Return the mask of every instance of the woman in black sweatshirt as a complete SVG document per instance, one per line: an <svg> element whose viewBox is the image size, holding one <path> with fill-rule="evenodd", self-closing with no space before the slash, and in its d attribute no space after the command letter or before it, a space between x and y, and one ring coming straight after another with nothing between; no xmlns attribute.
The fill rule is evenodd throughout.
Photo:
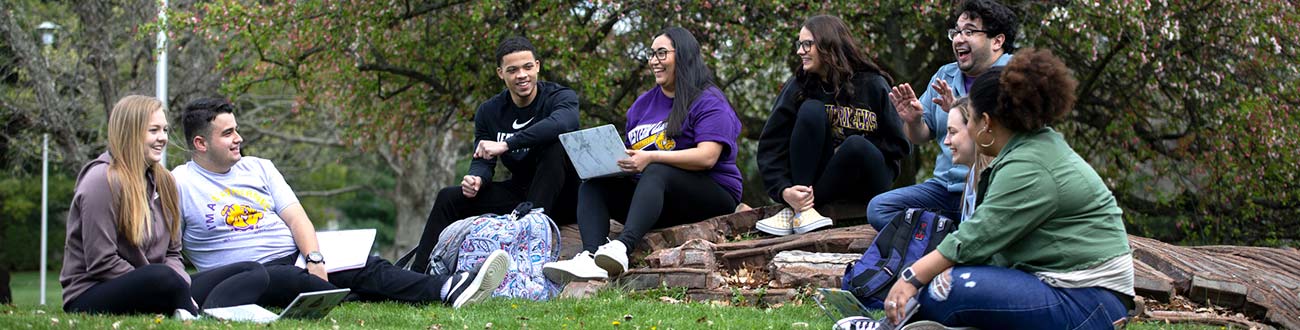
<svg viewBox="0 0 1300 330"><path fill-rule="evenodd" d="M775 216L759 221L756 227L760 230L775 235L802 233L833 225L832 220L821 215L813 208L816 202L849 201L868 203L872 197L889 189L899 170L899 161L911 149L901 129L901 121L887 97L891 79L863 53L842 20L834 16L820 15L808 19L802 26L795 47L802 64L795 75L785 82L762 133L758 148L757 160L769 197L788 206Z"/></svg>

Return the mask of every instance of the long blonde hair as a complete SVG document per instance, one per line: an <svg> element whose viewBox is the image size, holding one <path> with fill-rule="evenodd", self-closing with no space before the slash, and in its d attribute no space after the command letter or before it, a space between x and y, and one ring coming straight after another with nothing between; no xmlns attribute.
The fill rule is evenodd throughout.
<svg viewBox="0 0 1300 330"><path fill-rule="evenodd" d="M965 125L972 119L972 105L970 99L966 97L963 97L956 100L952 105L952 109L957 109L959 114L962 116L962 124ZM976 151L975 153L976 159L970 167L970 170L977 173L985 168L991 161L993 157L986 156Z"/></svg>
<svg viewBox="0 0 1300 330"><path fill-rule="evenodd" d="M150 118L155 111L164 111L162 103L153 97L130 95L119 100L113 108L108 121L108 148L111 159L107 176L113 195L113 208L117 210L117 222L119 230L130 244L140 247L153 232L152 215L149 204L151 196L147 194L146 172L152 173L155 183L155 189L160 197L167 228L173 241L179 239L179 197L174 178L162 163L149 163L143 141Z"/></svg>
<svg viewBox="0 0 1300 330"><path fill-rule="evenodd" d="M984 155L977 150L974 153L975 159L970 166L970 175L966 183L965 189L975 189L980 178L979 172L986 168L994 157ZM972 110L972 105L969 98L963 97L956 100L953 104L952 109L955 109L958 115L962 116L962 124L965 125L971 120ZM965 210L967 201L967 198L961 198L961 203L960 210ZM953 115L952 110L950 110L950 116ZM978 143L972 140L970 143Z"/></svg>

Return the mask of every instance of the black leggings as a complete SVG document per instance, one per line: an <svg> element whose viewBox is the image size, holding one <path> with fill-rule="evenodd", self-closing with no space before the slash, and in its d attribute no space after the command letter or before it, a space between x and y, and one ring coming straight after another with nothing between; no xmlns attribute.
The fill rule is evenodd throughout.
<svg viewBox="0 0 1300 330"><path fill-rule="evenodd" d="M625 227L617 239L631 250L649 230L694 222L733 212L738 202L729 192L703 171L688 171L664 164L654 163L646 167L639 180L628 178L597 178L584 181L579 189L578 223L584 250L592 252L605 243L610 230L609 219L614 218L623 222Z"/></svg>
<svg viewBox="0 0 1300 330"><path fill-rule="evenodd" d="M411 269L423 273L428 267L429 257L443 230L453 222L467 217L491 213L500 214L509 213L522 202L529 201L536 207L542 207L558 225L573 223L577 186L576 173L561 144L557 142L545 147L533 148L524 164L536 164L536 171L532 173L512 173L514 178L499 182L491 182L488 177L474 198L465 198L459 185L446 187L439 191L413 258Z"/></svg>
<svg viewBox="0 0 1300 330"><path fill-rule="evenodd" d="M829 122L823 102L811 100L804 102L798 112L795 126L790 138L790 163L792 183L796 185L813 186L815 202L821 205L835 201L849 201L867 203L875 196L890 189L898 170L890 167L877 147L861 135L849 136L837 146L833 145Z"/></svg>
<svg viewBox="0 0 1300 330"><path fill-rule="evenodd" d="M192 275L193 286L186 283L185 279L168 266L160 264L145 265L113 279L94 285L65 306L65 311L70 312L121 314L154 313L159 314L169 314L178 309L184 309L195 315L199 313L198 307L193 305L193 301L203 302L204 309L255 303L265 290L268 283L267 273L260 264L253 262L239 262Z"/></svg>
<svg viewBox="0 0 1300 330"><path fill-rule="evenodd" d="M258 303L267 306L285 307L300 293L350 287L351 291L349 297L368 301L378 301L385 300L418 303L441 301L441 288L450 276L432 276L401 269L381 258L373 256L369 257L364 267L355 269L332 272L328 274L328 282L294 265L298 254L293 255L270 261L264 265L272 284Z"/></svg>

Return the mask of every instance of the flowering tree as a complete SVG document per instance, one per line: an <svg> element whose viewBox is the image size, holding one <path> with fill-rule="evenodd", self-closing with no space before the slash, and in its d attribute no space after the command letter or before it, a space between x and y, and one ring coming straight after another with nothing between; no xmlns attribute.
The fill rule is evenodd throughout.
<svg viewBox="0 0 1300 330"><path fill-rule="evenodd" d="M307 142L342 145L380 154L399 180L391 195L398 206L398 247L412 244L437 188L454 183L461 174L454 168L470 147L467 121L478 104L504 88L495 75L494 45L508 35L525 35L537 46L543 78L578 90L585 126L621 122L624 109L651 84L641 52L662 28L680 25L695 33L718 82L739 113L744 127L740 164L747 174L747 202L766 203L750 154L780 85L796 65L792 43L804 18L819 13L837 14L851 24L871 54L896 81L921 86L939 66L954 60L943 31L953 23L949 1L878 1L817 3L722 1L663 2L659 1L306 1L270 2L221 0L176 14L181 27L198 32L222 49L221 71L227 73L226 94L235 96L254 88L283 90L296 96L289 113L255 123L265 131ZM1291 132L1300 120L1293 111L1300 100L1295 90L1298 56L1289 46L1300 42L1295 5L1282 2L1245 4L1204 0L1152 3L1148 1L1010 2L1023 21L1020 45L1051 49L1072 67L1081 82L1079 106L1061 130L1108 181L1135 224L1142 219L1167 219L1188 229L1168 238L1178 239L1187 234L1252 241L1293 238L1295 222L1296 208L1297 139ZM278 133L269 126L278 123L309 123L310 129ZM918 159L932 158L934 147L926 145ZM1155 230L1160 226L1141 225L1134 228ZM1224 237L1225 227L1239 230Z"/></svg>

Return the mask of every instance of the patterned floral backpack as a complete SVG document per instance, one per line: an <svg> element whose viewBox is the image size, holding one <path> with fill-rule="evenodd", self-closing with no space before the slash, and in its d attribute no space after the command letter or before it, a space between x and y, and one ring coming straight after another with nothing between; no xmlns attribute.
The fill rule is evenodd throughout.
<svg viewBox="0 0 1300 330"><path fill-rule="evenodd" d="M538 301L547 300L559 294L560 286L546 279L542 272L543 265L557 260L560 249L560 234L558 226L544 213L542 208L533 208L531 203L523 202L509 215L486 214L457 221L466 223L464 239L460 242L454 269L458 271L470 271L476 269L490 253L500 248L508 253L512 261L508 272L501 286L496 289L493 296L523 298Z"/></svg>

